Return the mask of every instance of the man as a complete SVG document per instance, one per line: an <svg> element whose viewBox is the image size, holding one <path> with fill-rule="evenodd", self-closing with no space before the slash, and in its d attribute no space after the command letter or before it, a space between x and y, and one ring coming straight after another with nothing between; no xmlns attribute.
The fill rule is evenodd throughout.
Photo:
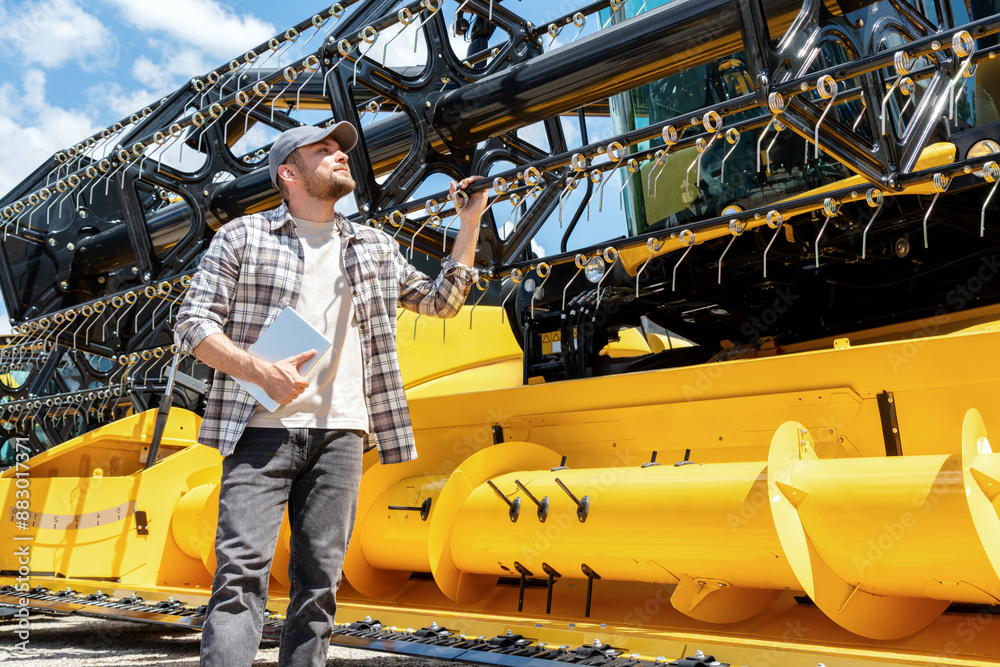
<svg viewBox="0 0 1000 667"><path fill-rule="evenodd" d="M336 605L335 596L354 519L363 452L377 445L383 465L417 457L395 349L396 304L429 316L452 317L458 312L477 274L472 268L480 218L487 202L485 193L471 196L461 212L461 229L436 281L407 264L393 239L379 230L353 224L335 211L335 203L355 189L346 158L358 139L353 125L341 121L329 128L301 127L284 132L274 143L269 154L270 176L286 203L275 210L236 219L219 229L200 265L178 315L175 329L178 346L216 370L199 439L224 455L216 541L217 569L203 632L201 657L203 665L251 665L260 641L270 565L286 503L291 527L290 600L281 634L280 665L325 665ZM311 350L271 364L245 351L285 306L291 306L334 344L304 379L297 369L316 354ZM257 383L280 405L274 413L266 412L235 382L234 377ZM475 176L451 185L452 195L475 180Z"/></svg>

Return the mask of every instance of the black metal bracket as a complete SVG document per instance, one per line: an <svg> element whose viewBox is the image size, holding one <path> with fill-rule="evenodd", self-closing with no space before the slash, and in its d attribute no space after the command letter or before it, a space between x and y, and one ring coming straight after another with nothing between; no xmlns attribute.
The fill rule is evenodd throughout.
<svg viewBox="0 0 1000 667"><path fill-rule="evenodd" d="M895 402L893 393L885 391L876 396L884 439L886 456L902 456L902 448Z"/></svg>
<svg viewBox="0 0 1000 667"><path fill-rule="evenodd" d="M388 510L409 511L419 511L421 520L426 521L429 515L432 501L431 497L427 497L420 506L400 506L392 505L388 506Z"/></svg>
<svg viewBox="0 0 1000 667"><path fill-rule="evenodd" d="M523 611L524 594L527 577L532 576L532 572L516 560L513 565L520 575L518 609L519 612Z"/></svg>
<svg viewBox="0 0 1000 667"><path fill-rule="evenodd" d="M518 518L521 506L521 501L519 496L512 501L502 492L492 480L487 480L487 484L492 488L499 498L507 504L509 509L509 517L512 522L516 522Z"/></svg>
<svg viewBox="0 0 1000 667"><path fill-rule="evenodd" d="M591 613L591 609L593 586L594 580L598 580L602 578L586 564L582 564L581 569L588 579L586 599L585 617L589 618Z"/></svg>
<svg viewBox="0 0 1000 667"><path fill-rule="evenodd" d="M550 501L548 496L544 496L541 500L537 499L527 488L527 487L518 480L515 480L515 484L525 493L530 500L536 504L537 508L537 515L540 522L545 523L548 513Z"/></svg>
<svg viewBox="0 0 1000 667"><path fill-rule="evenodd" d="M589 495L584 495L583 497L578 499L559 478L555 478L555 481L577 506L577 515L580 522L585 522L589 513L590 503Z"/></svg>
<svg viewBox="0 0 1000 667"><path fill-rule="evenodd" d="M561 577L560 573L547 563L543 561L542 565L543 571L548 575L546 609L546 614L551 614L551 607L554 583L557 578Z"/></svg>

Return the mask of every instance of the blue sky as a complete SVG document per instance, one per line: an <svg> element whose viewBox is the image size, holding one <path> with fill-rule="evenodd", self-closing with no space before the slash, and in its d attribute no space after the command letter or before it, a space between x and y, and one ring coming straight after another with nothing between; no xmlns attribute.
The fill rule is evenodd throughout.
<svg viewBox="0 0 1000 667"><path fill-rule="evenodd" d="M183 85L186 81L240 55L293 24L329 7L329 3L207 0L45 0L28 2L0 0L0 54L6 65L0 78L0 193L6 193L50 155L73 144ZM577 2L508 2L509 7L539 25L575 9ZM607 211L579 234L582 243L624 234L623 214ZM538 237L539 246L550 252L557 251L561 231L549 224ZM606 120L591 126L591 139L610 135L610 124ZM452 16L459 3L447 0L443 11ZM567 31L554 44L570 40L576 31ZM583 34L592 32L598 20L591 18ZM618 189L613 180L607 190Z"/></svg>

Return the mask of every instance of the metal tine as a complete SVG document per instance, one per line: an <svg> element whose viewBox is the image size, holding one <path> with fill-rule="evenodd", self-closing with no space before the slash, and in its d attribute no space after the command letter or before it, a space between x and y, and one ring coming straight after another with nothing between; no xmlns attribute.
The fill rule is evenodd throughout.
<svg viewBox="0 0 1000 667"><path fill-rule="evenodd" d="M112 168L105 176L105 196L109 195L109 188L112 177L118 172L122 172L123 176L123 186L124 184L124 171L131 158L128 150L124 148L121 148L114 154L118 162L118 166Z"/></svg>
<svg viewBox="0 0 1000 667"><path fill-rule="evenodd" d="M746 228L745 223L735 219L730 221L729 230L732 237L721 256L718 263L718 284L721 285L723 262L724 258L729 251L738 236L742 235Z"/></svg>
<svg viewBox="0 0 1000 667"><path fill-rule="evenodd" d="M147 301L143 304L135 314L133 324L133 332L137 332L139 327L138 320L142 313L156 297L156 288L151 285L147 285L143 290L142 295L146 297Z"/></svg>
<svg viewBox="0 0 1000 667"><path fill-rule="evenodd" d="M220 120L224 113L224 109L221 104L214 103L209 106L208 114L213 119L206 124L199 133L197 148L196 150L200 153L202 146L202 142L207 131L216 123ZM141 177L142 162L140 160L140 175Z"/></svg>
<svg viewBox="0 0 1000 667"><path fill-rule="evenodd" d="M531 319L534 319L534 307L536 301L543 292L543 288L547 281L551 272L551 269L550 265L544 262L540 262L536 268L536 274L543 280L535 289L531 297L531 305L530 312Z"/></svg>
<svg viewBox="0 0 1000 667"><path fill-rule="evenodd" d="M468 196L464 191L458 190L453 198L449 193L449 199L451 199L455 206L455 214L450 219L447 225L442 232L442 254L446 251L449 230L456 220L458 220L468 201ZM458 198L462 199L463 204L459 208L457 200Z"/></svg>
<svg viewBox="0 0 1000 667"><path fill-rule="evenodd" d="M547 28L547 33L550 37L550 41L547 47L546 46L546 51L551 50L554 43L561 32L562 28L554 23L550 23Z"/></svg>
<svg viewBox="0 0 1000 667"><path fill-rule="evenodd" d="M492 187L497 193L492 201L488 202L487 207L483 210L483 215L491 209L499 199L500 197L508 192L510 188L509 182L504 177L496 177L493 182Z"/></svg>
<svg viewBox="0 0 1000 667"><path fill-rule="evenodd" d="M247 133L249 120L252 113L266 98L272 87L266 81L260 80L255 83L253 87L254 94L260 98L246 113L245 118L244 135Z"/></svg>
<svg viewBox="0 0 1000 667"><path fill-rule="evenodd" d="M239 81L240 73L245 64L233 59L229 65L229 74L227 78L222 81L219 89L218 100L221 101L225 94L226 85L231 81ZM237 84L236 88L238 89L239 85Z"/></svg>
<svg viewBox="0 0 1000 667"><path fill-rule="evenodd" d="M786 129L783 123L779 121L775 121L774 126L775 130L775 134L768 146L765 152L765 157L767 161L766 166L766 174L770 176L771 172L769 153L771 149L774 145L780 133L781 132Z"/></svg>
<svg viewBox="0 0 1000 667"><path fill-rule="evenodd" d="M603 178L598 190L599 198L599 213L603 212L603 189L609 179L610 181L610 174L616 173L627 158L627 154L623 145L619 141L614 141L607 146L606 150L606 154L610 160L617 160L616 164L609 174L609 178Z"/></svg>
<svg viewBox="0 0 1000 667"><path fill-rule="evenodd" d="M867 107L867 101L864 90L860 92L862 107L852 126L852 131L856 130L862 119L864 115L865 111Z"/></svg>
<svg viewBox="0 0 1000 667"><path fill-rule="evenodd" d="M567 175L568 176L566 185L560 194L559 199L558 219L560 228L563 228L563 212L565 200L570 192L574 191L579 182L579 173L573 173L571 177L568 172Z"/></svg>
<svg viewBox="0 0 1000 667"><path fill-rule="evenodd" d="M823 204L823 211L826 217L824 222L815 240L814 246L815 256L815 267L819 269L820 247L820 241L831 218L839 214L839 204L834 198L825 198Z"/></svg>
<svg viewBox="0 0 1000 667"><path fill-rule="evenodd" d="M311 20L311 24L315 29L303 43L302 48L303 54L306 50L306 47L313 38L323 31L322 29L325 24L327 19L325 19L319 14L315 14ZM341 12L339 13L343 14L343 8L340 6ZM331 18L333 15L331 12ZM338 20L339 16L337 16ZM272 54L273 56L273 49Z"/></svg>
<svg viewBox="0 0 1000 667"><path fill-rule="evenodd" d="M569 191L574 189L582 176L586 171L589 165L588 159L581 153L574 153L570 160L569 166L573 173L573 177L571 181L572 185L568 184L560 196L560 203L562 204L562 197ZM560 216L560 223L562 222Z"/></svg>
<svg viewBox="0 0 1000 667"><path fill-rule="evenodd" d="M818 159L820 154L820 147L819 134L820 128L825 118L834 105L839 91L838 82L829 75L823 75L817 82L816 90L820 97L828 101L828 102L818 121L814 130L814 159Z"/></svg>
<svg viewBox="0 0 1000 667"><path fill-rule="evenodd" d="M598 294L597 295L596 309L599 309L602 296L601 287L604 281L611 272L611 270L619 260L619 254L616 248L612 246L610 246L603 251L604 260L609 263L606 267L597 287Z"/></svg>
<svg viewBox="0 0 1000 667"><path fill-rule="evenodd" d="M183 134L184 130L180 125L175 123L168 128L169 140L164 134L163 142L157 151L157 170L161 170L163 157L166 152L171 146L179 141L183 141ZM226 131L228 128L228 121L224 129L224 141L226 136ZM158 138L154 134L154 142Z"/></svg>
<svg viewBox="0 0 1000 667"><path fill-rule="evenodd" d="M444 0L424 0L421 4L428 12L427 17L416 27L413 53L417 53L419 42L420 28L422 28L444 4ZM490 20L492 20L492 4L491 2L490 16ZM424 11L422 9L418 14L418 15Z"/></svg>
<svg viewBox="0 0 1000 667"><path fill-rule="evenodd" d="M626 188L631 181L632 176L639 172L641 167L639 160L635 158L630 158L626 164L628 175L622 179L623 181L618 194L620 199Z"/></svg>
<svg viewBox="0 0 1000 667"><path fill-rule="evenodd" d="M601 30L605 29L611 22L618 11L622 9L625 4L626 0L611 0L610 3L611 13L607 21L602 25Z"/></svg>
<svg viewBox="0 0 1000 667"><path fill-rule="evenodd" d="M987 206L995 193L1000 182L1000 165L995 161L990 161L983 165L983 177L986 182L995 183L987 197L982 208L981 218L980 237L984 237L985 225L985 215Z"/></svg>
<svg viewBox="0 0 1000 667"><path fill-rule="evenodd" d="M935 191L935 195L923 219L923 227L924 249L928 248L928 231L927 227L929 218L938 199L941 193L946 191L950 185L951 177L943 173L935 173L932 180Z"/></svg>
<svg viewBox="0 0 1000 667"><path fill-rule="evenodd" d="M604 175L602 170L598 168L589 172L588 177L594 185L600 185L604 179ZM590 196L587 199L587 203L586 207L587 211L587 220L590 221L590 205L595 194L595 192L591 192Z"/></svg>
<svg viewBox="0 0 1000 667"><path fill-rule="evenodd" d="M41 320L24 324L20 328L21 333L25 336L24 340L20 342L12 352L12 359L12 363L22 364L26 353L30 355L37 340L40 338L48 324L47 317ZM44 328L40 323L45 320ZM16 351L16 361L13 357Z"/></svg>
<svg viewBox="0 0 1000 667"><path fill-rule="evenodd" d="M665 149L656 153L656 159L650 170L649 176L647 179L647 193L648 195L652 184L652 196L656 198L656 188L659 179L666 167L667 161L670 156L670 149L679 142L679 134L674 126L667 126L662 129L661 136L666 147ZM662 165L655 176L654 175L662 158Z"/></svg>
<svg viewBox="0 0 1000 667"><path fill-rule="evenodd" d="M574 15L572 20L574 25L578 28L578 31L571 42L572 43L578 39L582 33L585 27L587 20L587 16L581 12L576 12Z"/></svg>
<svg viewBox="0 0 1000 667"><path fill-rule="evenodd" d="M215 86L220 84L222 79L220 74L214 70L205 75L209 85L205 87L204 82L199 80L194 84L197 91L201 93L199 102L199 106L204 106ZM202 89L198 91L198 84L201 84Z"/></svg>
<svg viewBox="0 0 1000 667"><path fill-rule="evenodd" d="M503 230L507 223L513 215L515 218L514 223L514 229L516 229L517 220L516 213L522 201L520 195L516 194L511 195L508 201L512 204L512 210L500 225L497 226L498 231Z"/></svg>
<svg viewBox="0 0 1000 667"><path fill-rule="evenodd" d="M55 339L52 345L53 351L58 345L59 336L63 334L69 327L75 319L75 315L69 317L66 312L53 314L53 322L58 325L62 322L62 326L54 330L50 336Z"/></svg>
<svg viewBox="0 0 1000 667"><path fill-rule="evenodd" d="M968 31L963 30L954 34L952 41L952 49L955 55L960 58L964 58L958 71L950 84L953 89L956 86L958 81L971 75L972 71L970 68L975 51L975 41ZM949 118L954 119L955 113L956 95L949 95ZM964 88L965 84L963 79L963 83L959 90L959 95Z"/></svg>
<svg viewBox="0 0 1000 667"><path fill-rule="evenodd" d="M773 244L777 238L783 225L783 219L781 213L777 210L771 210L766 214L765 219L767 226L775 231L775 232L765 249L763 256L763 277L767 278L767 256Z"/></svg>
<svg viewBox="0 0 1000 667"><path fill-rule="evenodd" d="M382 62L385 63L387 58L387 52L388 46L406 30L417 18L408 8L404 7L397 12L397 20L402 27L384 44Z"/></svg>
<svg viewBox="0 0 1000 667"><path fill-rule="evenodd" d="M358 57L355 61L354 65L353 80L353 85L357 86L357 80L358 66L361 61L371 50L378 39L379 33L373 26L369 25L364 27L358 36L363 42L370 45L365 53L361 53L360 41L358 45ZM299 93L302 93L300 87Z"/></svg>
<svg viewBox="0 0 1000 667"><path fill-rule="evenodd" d="M359 116L359 122L366 113L371 114L371 118L366 125L371 125L376 119L381 110L381 103L376 99L371 99L366 105L364 110Z"/></svg>
<svg viewBox="0 0 1000 667"><path fill-rule="evenodd" d="M656 151L654 157L654 161L650 168L647 178L647 187L646 192L647 196L656 196L652 194L653 178L654 174L659 167L664 157L668 157L668 152L663 149Z"/></svg>
<svg viewBox="0 0 1000 667"><path fill-rule="evenodd" d="M84 191L81 196L81 198L86 199L92 197L94 189L95 189L98 183L107 178L107 173L111 168L111 161L106 157L98 161L95 170L96 174L91 175L88 168L88 173L92 180L90 184L89 191Z"/></svg>
<svg viewBox="0 0 1000 667"><path fill-rule="evenodd" d="M516 231L519 215L518 209L522 202L526 202L528 197L544 189L546 185L540 171L534 167L528 167L523 173L517 176L524 180L525 185L532 186L530 191L522 197L517 194L513 194L509 200L512 204L512 209L501 225L498 226L498 230L502 229L511 218L514 217L513 228ZM495 185L502 178L499 178L494 181Z"/></svg>
<svg viewBox="0 0 1000 667"><path fill-rule="evenodd" d="M92 308L94 319L85 331L85 345L89 345L89 331L100 318L98 316L102 314L106 308L106 305L104 301L98 301L93 304Z"/></svg>
<svg viewBox="0 0 1000 667"><path fill-rule="evenodd" d="M681 245L687 248L673 268L672 275L672 291L676 291L676 276L678 268L693 248L695 244L696 237L695 233L688 229L685 229L680 232L679 239Z"/></svg>
<svg viewBox="0 0 1000 667"><path fill-rule="evenodd" d="M277 93L274 95L270 104L271 110L270 120L274 121L275 106L278 99L282 97L287 90L297 79L299 75L299 71L293 66L288 66L283 71L283 77L286 81L286 85L281 92ZM298 105L298 97L297 99L296 106ZM299 93L301 90L300 86Z"/></svg>
<svg viewBox="0 0 1000 667"><path fill-rule="evenodd" d="M906 102L900 111L899 116L901 127L903 121L902 116L910 105L914 102L916 86L913 80L909 77L904 77L899 87L899 92L908 98Z"/></svg>
<svg viewBox="0 0 1000 667"><path fill-rule="evenodd" d="M700 164L702 156L708 147L708 143L704 138L700 137L695 141L695 146L697 154L696 158L690 163L686 171L684 186L684 191L686 192L690 189L689 180L690 171L697 165L699 178L696 182L695 187L700 190Z"/></svg>
<svg viewBox="0 0 1000 667"><path fill-rule="evenodd" d="M122 331L120 327L121 321L128 313L137 301L136 293L131 291L126 293L124 297L113 297L112 304L117 310L121 311L118 315L113 326L113 332L120 340ZM113 303L115 298L120 299L118 304Z"/></svg>
<svg viewBox="0 0 1000 667"><path fill-rule="evenodd" d="M523 179L526 185L532 186L528 193L524 197L525 200L530 197L537 199L538 195L542 193L548 187L548 183L544 178L542 172L535 167L528 167L524 172Z"/></svg>
<svg viewBox="0 0 1000 667"><path fill-rule="evenodd" d="M489 287L489 280L483 276L480 276L476 282L476 286L482 293L478 299L474 304L470 312L469 329L472 330L473 326L473 315L475 310L486 295Z"/></svg>
<svg viewBox="0 0 1000 667"><path fill-rule="evenodd" d="M663 243L652 237L647 240L647 248L649 251L649 255L636 274L636 296L638 299L639 293L639 285L641 276L649 263L654 257L663 247Z"/></svg>
<svg viewBox="0 0 1000 667"><path fill-rule="evenodd" d="M31 322L15 328L15 333L19 332L24 335L24 339L15 345L9 354L11 364L22 365L26 351L30 352L35 340L40 337L41 325L37 322Z"/></svg>
<svg viewBox="0 0 1000 667"><path fill-rule="evenodd" d="M866 259L866 246L867 234L872 224L879 214L884 203L884 195L882 191L875 188L871 188L866 193L866 201L869 206L875 208L873 215L867 224L863 232L862 245L862 259Z"/></svg>
<svg viewBox="0 0 1000 667"><path fill-rule="evenodd" d="M768 97L768 106L772 115L771 119L762 131L758 139L756 147L756 172L759 174L761 170L761 146L765 137L772 126L776 127L776 133L784 129L784 125L779 122L777 118L785 109L786 103L783 96L778 92L771 92ZM772 140L768 147L767 160L768 158L767 175L770 175L769 158L769 150L775 141Z"/></svg>
<svg viewBox="0 0 1000 667"><path fill-rule="evenodd" d="M713 134L698 157L697 164L698 166L696 178L699 185L701 181L701 163L704 154L721 134L723 123L721 116L716 111L709 111L703 117L703 126L705 130Z"/></svg>
<svg viewBox="0 0 1000 667"><path fill-rule="evenodd" d="M503 300L500 307L501 313L501 323L504 323L504 310L506 302L517 289L517 285L523 281L524 277L523 270L516 268L512 270L509 278L513 283L514 286L508 294Z"/></svg>
<svg viewBox="0 0 1000 667"><path fill-rule="evenodd" d="M83 320L89 320L94 314L93 306L87 304L80 307L78 311ZM74 349L77 349L76 340L81 328L84 326L82 321L77 326L74 332L72 342L71 344Z"/></svg>
<svg viewBox="0 0 1000 667"><path fill-rule="evenodd" d="M287 40L283 46L278 45L276 38L272 38L268 43L269 51L261 61L253 66L258 70L256 81L260 81L263 67L276 53L279 49L283 50L287 50L295 40ZM293 28L286 31L286 36L291 33L295 33L295 39L297 40L299 32ZM255 64L258 56L255 51L250 51L247 55L253 54L253 60ZM280 56L279 58L279 68L280 66ZM202 104L199 101L199 106Z"/></svg>
<svg viewBox="0 0 1000 667"><path fill-rule="evenodd" d="M254 50L250 50L245 54L243 59L248 68L248 73L254 69L258 69L258 75L256 81L260 83L261 79L260 75L263 62L259 62L259 56ZM296 40L298 36L298 32L293 29L289 29L286 33L286 35L294 31ZM273 52L267 56L269 57L274 53Z"/></svg>
<svg viewBox="0 0 1000 667"><path fill-rule="evenodd" d="M439 229L442 221L441 217L435 213L430 215L411 237L411 245L408 260L412 262L415 245L415 240L427 225L430 224L435 229Z"/></svg>
<svg viewBox="0 0 1000 667"><path fill-rule="evenodd" d="M741 134L736 128L729 128L726 133L726 141L732 146L725 155L721 163L720 183L724 183L725 163L736 148L740 140Z"/></svg>
<svg viewBox="0 0 1000 667"><path fill-rule="evenodd" d="M562 296L562 310L565 310L566 306L566 296L568 288L585 268L588 261L587 255L579 253L575 257L574 262L578 269L570 281L567 282L564 288Z"/></svg>
<svg viewBox="0 0 1000 667"><path fill-rule="evenodd" d="M777 118L772 118L764 128L761 133L758 139L756 152L757 156L757 161L756 170L759 175L761 169L761 146L764 139L770 128L777 122Z"/></svg>
<svg viewBox="0 0 1000 667"><path fill-rule="evenodd" d="M880 105L881 127L880 135L884 136L886 133L886 106L893 93L900 84L905 74L909 74L913 65L913 59L903 50L894 53L894 65L897 75L896 81L892 84L887 93L883 98Z"/></svg>
<svg viewBox="0 0 1000 667"><path fill-rule="evenodd" d="M949 101L953 108L957 104L960 97L964 94L965 82L963 81L962 85L957 87L957 92L950 96L950 100ZM974 75L978 68L976 64L972 64L961 74L966 79L970 78Z"/></svg>
<svg viewBox="0 0 1000 667"><path fill-rule="evenodd" d="M48 359L49 355L50 344L49 341L54 333L58 330L57 323L52 318L43 318L49 320L52 326L47 326L46 329L47 332L40 342L41 349L40 354L41 361L43 362Z"/></svg>
<svg viewBox="0 0 1000 667"><path fill-rule="evenodd" d="M397 210L392 212L387 219L390 225L396 227L397 231L393 234L392 238L395 240L398 235L405 225L406 219L404 214Z"/></svg>

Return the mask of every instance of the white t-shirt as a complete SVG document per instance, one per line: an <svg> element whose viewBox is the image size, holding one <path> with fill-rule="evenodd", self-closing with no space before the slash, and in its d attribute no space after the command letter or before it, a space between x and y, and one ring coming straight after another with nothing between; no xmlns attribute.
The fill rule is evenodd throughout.
<svg viewBox="0 0 1000 667"><path fill-rule="evenodd" d="M364 390L364 378L360 336L344 262L342 235L337 222L316 222L293 218L304 255L304 269L301 292L295 310L333 344L306 376L309 385L301 396L288 405L279 406L274 413L258 407L247 426L270 428L318 428L369 431L369 422Z"/></svg>

